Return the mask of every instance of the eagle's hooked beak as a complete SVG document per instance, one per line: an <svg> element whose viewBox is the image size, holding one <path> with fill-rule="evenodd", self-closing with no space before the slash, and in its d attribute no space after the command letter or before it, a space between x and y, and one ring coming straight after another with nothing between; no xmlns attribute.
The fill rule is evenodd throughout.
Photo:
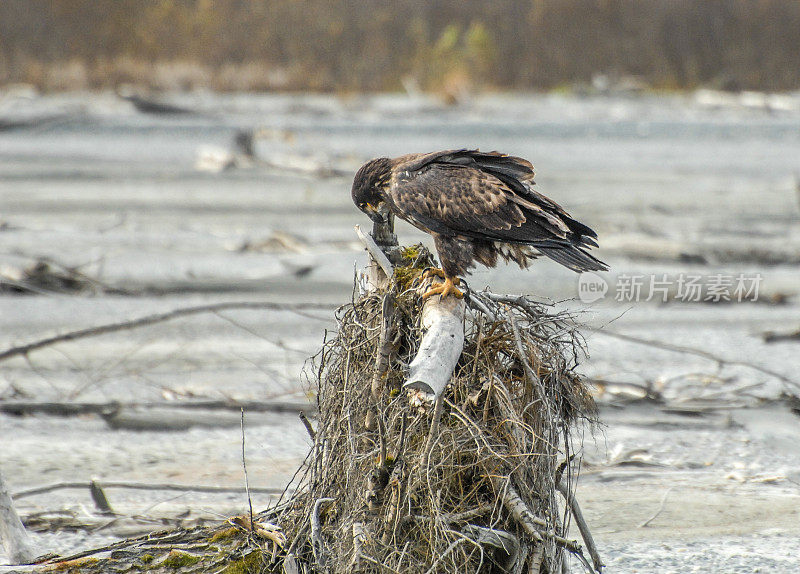
<svg viewBox="0 0 800 574"><path fill-rule="evenodd" d="M373 222L380 224L386 224L388 217L388 212L383 204L377 207L370 203L366 203L364 209L364 211L369 217Z"/></svg>

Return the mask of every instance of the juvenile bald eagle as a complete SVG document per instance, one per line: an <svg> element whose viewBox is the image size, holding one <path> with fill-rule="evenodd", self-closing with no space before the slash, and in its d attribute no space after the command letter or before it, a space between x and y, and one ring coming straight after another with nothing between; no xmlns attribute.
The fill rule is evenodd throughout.
<svg viewBox="0 0 800 574"><path fill-rule="evenodd" d="M605 264L588 253L585 248L597 247L595 231L572 218L556 203L533 189L534 169L527 160L495 152L482 152L475 150L449 150L423 154L409 154L392 159L380 158L369 161L356 172L351 193L354 203L374 221L385 221L390 212L432 235L443 270L435 272L446 280L423 294L424 299L434 294L464 296L458 288L459 278L478 262L489 267L495 267L499 256L526 269L531 259L544 255L577 272L608 269Z"/></svg>

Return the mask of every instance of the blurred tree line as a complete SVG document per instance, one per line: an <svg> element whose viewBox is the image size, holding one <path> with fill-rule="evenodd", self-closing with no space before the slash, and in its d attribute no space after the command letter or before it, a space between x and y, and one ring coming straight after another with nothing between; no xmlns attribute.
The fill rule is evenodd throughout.
<svg viewBox="0 0 800 574"><path fill-rule="evenodd" d="M29 82L45 89L112 87L127 82L166 88L208 87L218 89L396 90L410 82L422 89L441 90L453 85L499 89L547 89L591 80L592 75L635 76L656 88L692 88L700 85L736 89L784 90L800 87L800 0L457 0L145 0L1 0L0 5L0 83Z"/></svg>

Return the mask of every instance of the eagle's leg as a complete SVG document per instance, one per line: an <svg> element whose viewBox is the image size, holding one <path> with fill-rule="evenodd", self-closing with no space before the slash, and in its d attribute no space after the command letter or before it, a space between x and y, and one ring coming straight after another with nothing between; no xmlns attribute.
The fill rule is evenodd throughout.
<svg viewBox="0 0 800 574"><path fill-rule="evenodd" d="M444 279L444 283L433 286L422 296L424 300L434 295L440 294L442 298L451 295L462 299L465 294L455 286L460 284L459 275L465 274L473 260L473 245L468 241L431 232L442 267L441 269L431 269L429 275L435 275Z"/></svg>
<svg viewBox="0 0 800 574"><path fill-rule="evenodd" d="M438 277L442 279L446 279L446 273L442 269L434 267L426 268L422 274L422 279L429 279L432 277Z"/></svg>
<svg viewBox="0 0 800 574"><path fill-rule="evenodd" d="M452 277L446 276L442 271L442 275L445 275L444 279L445 279L444 283L433 286L422 295L423 300L438 294L443 298L451 294L457 298L464 298L464 293L456 287L462 281L457 277ZM433 274L438 275L438 272Z"/></svg>

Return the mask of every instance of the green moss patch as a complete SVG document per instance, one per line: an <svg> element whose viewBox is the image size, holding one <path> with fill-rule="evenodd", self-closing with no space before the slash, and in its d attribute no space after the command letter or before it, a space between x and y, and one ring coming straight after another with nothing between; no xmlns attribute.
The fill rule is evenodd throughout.
<svg viewBox="0 0 800 574"><path fill-rule="evenodd" d="M254 550L239 560L231 561L223 571L222 574L257 574L261 572L264 561L262 553L260 550Z"/></svg>
<svg viewBox="0 0 800 574"><path fill-rule="evenodd" d="M170 568L177 569L193 565L200 561L200 557L197 556L184 551L176 550L171 550L165 559L163 560L162 565Z"/></svg>
<svg viewBox="0 0 800 574"><path fill-rule="evenodd" d="M224 529L217 532L209 539L210 543L218 542L231 539L236 537L240 531L235 526L230 528Z"/></svg>

